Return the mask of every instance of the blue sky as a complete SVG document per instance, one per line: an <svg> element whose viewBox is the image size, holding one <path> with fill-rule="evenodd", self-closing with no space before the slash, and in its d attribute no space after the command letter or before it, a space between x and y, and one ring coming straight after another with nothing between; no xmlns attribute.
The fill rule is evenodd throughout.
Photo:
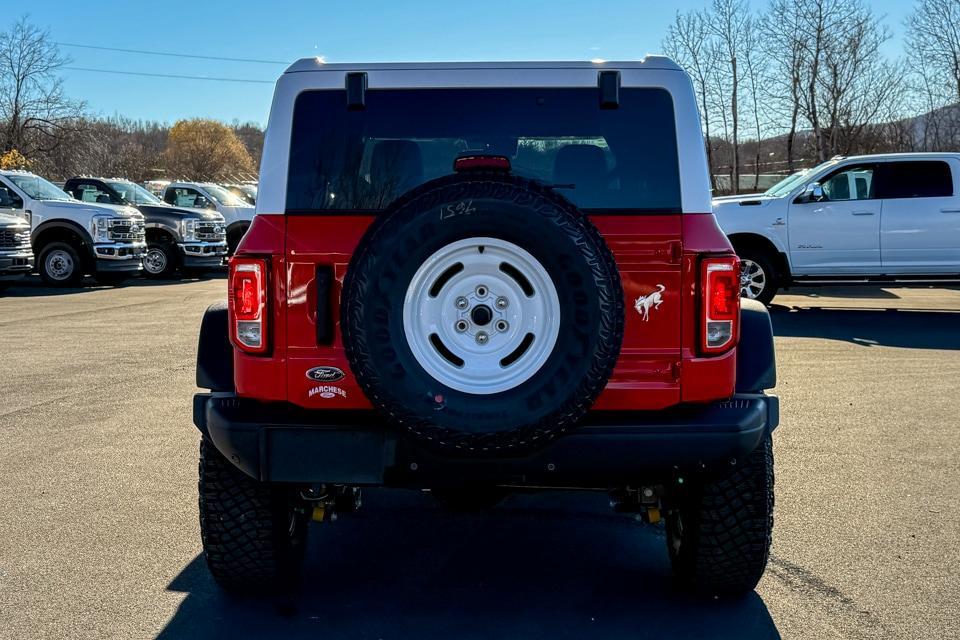
<svg viewBox="0 0 960 640"><path fill-rule="evenodd" d="M676 11L704 7L709 0L679 0L675 2L640 0L479 0L472 2L449 0L360 0L344 2L291 0L161 0L147 3L140 0L38 0L6 7L0 25L4 29L24 11L35 23L49 29L56 42L222 57L286 61L317 54L332 62L438 60L635 59L659 50L662 38ZM271 84L204 81L65 70L63 74L68 95L85 100L93 112L172 122L187 116L266 123L272 91ZM155 56L63 46L62 50L73 58L72 67L130 72L274 81L284 64L261 64ZM867 0L895 33L887 53L897 56L902 48L903 21L912 3L905 0Z"/></svg>

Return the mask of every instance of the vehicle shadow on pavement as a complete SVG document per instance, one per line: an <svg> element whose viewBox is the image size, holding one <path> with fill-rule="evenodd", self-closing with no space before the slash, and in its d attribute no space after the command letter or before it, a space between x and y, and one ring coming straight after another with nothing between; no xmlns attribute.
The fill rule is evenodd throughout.
<svg viewBox="0 0 960 640"><path fill-rule="evenodd" d="M52 287L47 285L38 276L29 276L21 281L16 282L2 293L2 297L39 297L62 296L77 294L89 293L111 289L156 286L205 281L218 279L223 280L227 279L225 269L220 272L213 272L195 275L187 275L165 279L150 279L143 277L133 277L118 284L101 284L90 278L85 278L78 287Z"/></svg>
<svg viewBox="0 0 960 640"><path fill-rule="evenodd" d="M666 637L760 639L781 637L761 598L755 593L733 601L700 599L681 594L672 588L662 529L639 525L627 516L613 514L603 493L565 493L511 496L500 507L485 513L448 513L435 506L431 497L414 491L369 491L361 512L313 528L303 588L294 595L244 598L226 596L211 580L201 555L188 564L167 588L189 594L158 637L163 639L228 637L421 638L609 638Z"/></svg>
<svg viewBox="0 0 960 640"><path fill-rule="evenodd" d="M864 346L888 346L906 348L960 350L960 313L948 311L880 309L849 309L806 307L787 307L772 305L771 318L775 336L820 338L845 341Z"/></svg>

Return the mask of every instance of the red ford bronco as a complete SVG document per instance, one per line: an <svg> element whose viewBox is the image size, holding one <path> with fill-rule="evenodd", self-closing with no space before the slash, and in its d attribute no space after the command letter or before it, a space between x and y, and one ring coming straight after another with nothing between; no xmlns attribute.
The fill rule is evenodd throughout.
<svg viewBox="0 0 960 640"><path fill-rule="evenodd" d="M739 261L711 213L710 189L696 102L689 78L669 59L653 56L627 63L504 63L328 65L312 58L295 63L278 81L267 130L256 218L230 263L228 301L209 308L201 325L197 372L194 420L200 431L200 519L205 560L217 581L227 589L273 588L291 583L302 563L307 523L359 508L360 487L386 486L429 490L447 506L490 506L512 489L608 489L614 507L665 527L669 556L679 583L719 596L751 590L764 572L771 539L773 500L772 432L778 421L778 399L763 392L776 384L770 317L760 304L740 300Z"/></svg>

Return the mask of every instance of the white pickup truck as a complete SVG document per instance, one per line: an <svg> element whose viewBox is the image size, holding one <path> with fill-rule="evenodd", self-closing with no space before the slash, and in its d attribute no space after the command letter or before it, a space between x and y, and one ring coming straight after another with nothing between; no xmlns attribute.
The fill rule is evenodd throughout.
<svg viewBox="0 0 960 640"><path fill-rule="evenodd" d="M40 176L25 171L1 170L0 175L0 213L17 216L30 223L32 248L36 258L36 269L47 285L62 287L78 285L86 272L103 284L116 284L142 269L142 258L146 250L144 216L133 207L99 202L80 202Z"/></svg>
<svg viewBox="0 0 960 640"><path fill-rule="evenodd" d="M793 174L762 194L714 198L713 207L716 218L741 258L741 295L769 303L779 288L795 284L946 280L960 280L960 153L903 153L834 158L812 169Z"/></svg>

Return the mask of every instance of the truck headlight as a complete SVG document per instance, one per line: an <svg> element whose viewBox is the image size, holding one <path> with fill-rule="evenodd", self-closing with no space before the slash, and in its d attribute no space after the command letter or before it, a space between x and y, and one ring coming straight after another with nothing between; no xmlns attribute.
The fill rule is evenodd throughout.
<svg viewBox="0 0 960 640"><path fill-rule="evenodd" d="M196 233L197 219L188 218L181 221L181 235L184 242L192 242L196 241Z"/></svg>
<svg viewBox="0 0 960 640"><path fill-rule="evenodd" d="M93 218L91 225L92 226L91 231L95 242L110 242L109 233L113 220L112 216L102 215L98 215Z"/></svg>

